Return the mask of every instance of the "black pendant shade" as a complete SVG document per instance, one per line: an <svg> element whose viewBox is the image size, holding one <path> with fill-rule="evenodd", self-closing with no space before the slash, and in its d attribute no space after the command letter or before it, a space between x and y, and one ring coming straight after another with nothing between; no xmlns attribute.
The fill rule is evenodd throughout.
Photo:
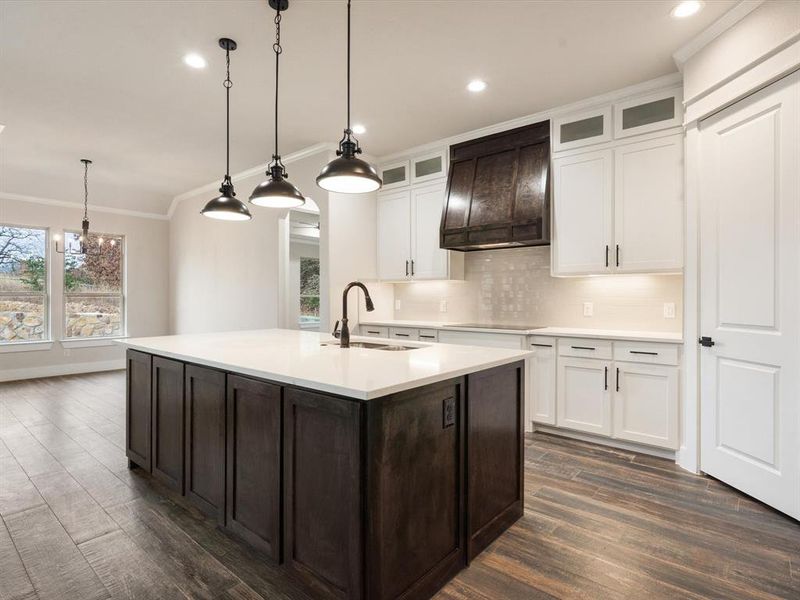
<svg viewBox="0 0 800 600"><path fill-rule="evenodd" d="M287 179L287 173L278 150L279 62L283 50L280 41L282 12L288 9L289 4L288 0L270 0L270 5L277 12L274 21L276 29L276 39L273 45L275 56L275 127L274 152L267 171L268 179L259 184L250 195L250 201L253 205L276 208L295 208L305 204L305 196L292 184Z"/></svg>
<svg viewBox="0 0 800 600"><path fill-rule="evenodd" d="M223 181L219 190L221 195L209 201L201 211L201 215L218 220L237 221L250 220L252 217L246 205L236 198L234 187L229 173L230 149L230 90L232 83L230 76L230 52L237 48L236 42L228 38L220 38L219 45L226 51L226 78L223 83L226 90L226 171Z"/></svg>
<svg viewBox="0 0 800 600"><path fill-rule="evenodd" d="M328 163L321 171L316 180L317 184L324 190L341 193L363 193L378 190L382 185L382 181L374 167L365 161L356 157L362 152L358 140L353 135L351 127L350 92L351 18L351 0L347 1L347 125L337 151L337 158Z"/></svg>

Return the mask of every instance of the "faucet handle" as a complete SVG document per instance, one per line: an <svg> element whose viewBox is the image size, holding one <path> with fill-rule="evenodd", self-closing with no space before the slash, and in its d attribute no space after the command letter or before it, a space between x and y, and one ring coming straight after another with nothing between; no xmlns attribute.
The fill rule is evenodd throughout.
<svg viewBox="0 0 800 600"><path fill-rule="evenodd" d="M334 328L332 334L335 338L339 339L341 335L341 331L340 333L339 328L340 321L338 319L335 323Z"/></svg>

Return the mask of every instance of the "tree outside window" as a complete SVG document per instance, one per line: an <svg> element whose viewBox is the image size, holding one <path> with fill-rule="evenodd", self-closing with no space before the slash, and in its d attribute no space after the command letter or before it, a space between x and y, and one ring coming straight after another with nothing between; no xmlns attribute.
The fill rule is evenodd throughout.
<svg viewBox="0 0 800 600"><path fill-rule="evenodd" d="M319 324L320 294L320 262L318 258L304 257L300 257L300 325L306 325Z"/></svg>
<svg viewBox="0 0 800 600"><path fill-rule="evenodd" d="M48 339L47 305L48 283L48 260L46 248L47 230L42 228L23 227L0 225L0 344L10 344L22 342L41 341Z"/></svg>
<svg viewBox="0 0 800 600"><path fill-rule="evenodd" d="M125 334L124 259L124 236L90 233L86 244L87 254L64 254L64 291L65 339L109 337L117 337ZM66 232L65 237L65 247L79 247L80 232Z"/></svg>

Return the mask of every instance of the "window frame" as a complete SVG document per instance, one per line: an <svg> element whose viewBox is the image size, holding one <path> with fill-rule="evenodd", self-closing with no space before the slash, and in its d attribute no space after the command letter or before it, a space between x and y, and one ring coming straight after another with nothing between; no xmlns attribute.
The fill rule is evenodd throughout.
<svg viewBox="0 0 800 600"><path fill-rule="evenodd" d="M0 222L0 227L19 229L38 230L44 232L44 258L45 262L44 289L41 293L43 300L43 308L42 312L43 324L42 340L24 340L8 342L0 342L0 353L25 351L46 350L52 347L51 293L52 285L52 270L50 246L51 238L49 226L40 225L25 225L13 223ZM39 294L31 292L8 292L0 291L0 297L23 296L33 296L38 297Z"/></svg>
<svg viewBox="0 0 800 600"><path fill-rule="evenodd" d="M66 260L62 261L62 303L61 334L60 341L62 346L69 348L110 345L112 340L121 339L128 337L127 308L127 239L125 234L91 231L89 235L106 238L115 238L120 240L121 256L121 284L120 293L68 292L64 284L67 265ZM115 298L120 297L120 331L118 335L80 337L66 337L68 315L67 304L69 296L105 298ZM72 234L81 236L82 232L74 229L63 229L64 248L67 247L67 235Z"/></svg>

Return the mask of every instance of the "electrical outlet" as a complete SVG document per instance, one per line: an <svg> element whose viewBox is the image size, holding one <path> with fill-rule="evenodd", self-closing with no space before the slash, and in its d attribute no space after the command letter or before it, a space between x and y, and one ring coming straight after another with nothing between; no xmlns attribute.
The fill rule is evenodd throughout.
<svg viewBox="0 0 800 600"><path fill-rule="evenodd" d="M447 311L447 301L445 300L440 300L439 309L440 313L446 313Z"/></svg>
<svg viewBox="0 0 800 600"><path fill-rule="evenodd" d="M396 311L402 310L401 309L401 301L400 299L396 299L394 304L395 310Z"/></svg>
<svg viewBox="0 0 800 600"><path fill-rule="evenodd" d="M593 315L593 303L591 302L584 302L583 305L583 316L586 317L592 317Z"/></svg>
<svg viewBox="0 0 800 600"><path fill-rule="evenodd" d="M675 303L663 303L663 314L665 319L676 319L676 307Z"/></svg>

